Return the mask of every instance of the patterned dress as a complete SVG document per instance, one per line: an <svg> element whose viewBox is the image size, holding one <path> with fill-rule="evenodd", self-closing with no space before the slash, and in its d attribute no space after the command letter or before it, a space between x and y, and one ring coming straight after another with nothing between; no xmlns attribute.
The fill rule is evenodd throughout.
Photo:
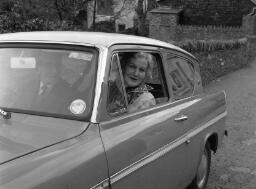
<svg viewBox="0 0 256 189"><path fill-rule="evenodd" d="M131 112L135 111L139 109L143 109L156 104L154 97L149 91L153 89L154 88L146 84L142 84L138 87L134 87L126 88L128 104L128 107L126 107L125 99L124 96L118 88L115 83L110 83L109 87L110 91L110 93L108 101L108 112L113 113L118 113Z"/></svg>
<svg viewBox="0 0 256 189"><path fill-rule="evenodd" d="M141 84L141 85L135 88L128 88L126 89L127 93L128 103L128 112L132 112L137 110L139 109L143 109L147 108L156 104L154 96L149 91L153 90L153 87L150 86L146 84Z"/></svg>

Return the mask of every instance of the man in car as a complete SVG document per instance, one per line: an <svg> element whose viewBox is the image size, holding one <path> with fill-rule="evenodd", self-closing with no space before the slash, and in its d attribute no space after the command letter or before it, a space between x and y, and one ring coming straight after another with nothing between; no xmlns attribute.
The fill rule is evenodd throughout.
<svg viewBox="0 0 256 189"><path fill-rule="evenodd" d="M77 90L80 82L82 81L84 68L84 64L82 65L78 62L71 59L66 55L61 55L63 56L58 56L47 59L43 59L43 63L39 66L40 80L40 86L38 92L38 96L36 102L36 106L37 110L44 112L58 114L70 114L70 106L72 102L77 99L82 95L80 91Z"/></svg>

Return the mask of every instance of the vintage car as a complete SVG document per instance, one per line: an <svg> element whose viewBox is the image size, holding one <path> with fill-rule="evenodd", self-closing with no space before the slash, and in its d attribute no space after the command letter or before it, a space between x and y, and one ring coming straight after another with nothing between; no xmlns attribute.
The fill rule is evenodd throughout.
<svg viewBox="0 0 256 189"><path fill-rule="evenodd" d="M211 151L216 152L220 145L225 134L226 96L224 91L212 94L204 94L199 69L198 60L191 54L171 44L148 38L128 35L87 32L24 32L24 33L0 34L0 165L0 189L101 189L105 188L118 189L161 189L165 188L174 189L180 189L188 187L198 189L206 188L211 162ZM147 64L151 66L151 75L146 75L146 69L135 66L135 70L143 75L143 84L148 87L146 91L136 91L132 94L151 94L155 103L133 110L129 109L127 81L125 85L123 72L129 58L137 53L148 55ZM110 88L113 83L117 84L115 88ZM137 81L136 77L130 80Z"/></svg>

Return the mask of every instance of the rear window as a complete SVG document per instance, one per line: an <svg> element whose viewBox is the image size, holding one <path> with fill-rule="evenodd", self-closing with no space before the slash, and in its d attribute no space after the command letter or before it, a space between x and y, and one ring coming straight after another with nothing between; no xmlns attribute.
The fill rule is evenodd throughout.
<svg viewBox="0 0 256 189"><path fill-rule="evenodd" d="M88 48L82 49L71 47L66 48L53 46L41 47L38 45L34 47L30 45L24 45L21 47L16 47L0 48L0 107L4 109L16 112L46 115L57 117L84 118L89 116L91 110L94 84L95 83L97 50Z"/></svg>

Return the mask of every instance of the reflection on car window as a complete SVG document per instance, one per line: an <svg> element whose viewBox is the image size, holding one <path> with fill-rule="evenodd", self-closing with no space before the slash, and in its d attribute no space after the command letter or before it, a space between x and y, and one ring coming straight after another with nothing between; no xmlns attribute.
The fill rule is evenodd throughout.
<svg viewBox="0 0 256 189"><path fill-rule="evenodd" d="M184 58L175 56L173 54L169 54L167 57L167 62L168 70L171 80L174 99L175 100L177 100L185 98L190 96L193 94L194 86L194 69L192 65L189 61Z"/></svg>
<svg viewBox="0 0 256 189"><path fill-rule="evenodd" d="M127 108L126 103L124 92L122 85L122 79L119 67L119 58L117 54L115 54L112 59L110 73L109 71L108 90L108 101L107 108L108 112L114 114L112 113L118 114L126 112Z"/></svg>
<svg viewBox="0 0 256 189"><path fill-rule="evenodd" d="M108 111L112 112L110 108L114 105L115 112L132 112L150 107L160 103L168 101L168 96L162 70L161 59L157 54L145 52L119 52L113 56L110 74L109 75L109 92L108 97ZM114 84L115 88L112 90ZM116 107L121 106L118 108Z"/></svg>
<svg viewBox="0 0 256 189"><path fill-rule="evenodd" d="M91 97L92 85L95 73L95 64L91 64L95 57L95 53L92 51L74 51L58 49L22 48L2 48L0 51L0 107L10 108L18 110L38 112L57 115L81 116L88 112Z"/></svg>

